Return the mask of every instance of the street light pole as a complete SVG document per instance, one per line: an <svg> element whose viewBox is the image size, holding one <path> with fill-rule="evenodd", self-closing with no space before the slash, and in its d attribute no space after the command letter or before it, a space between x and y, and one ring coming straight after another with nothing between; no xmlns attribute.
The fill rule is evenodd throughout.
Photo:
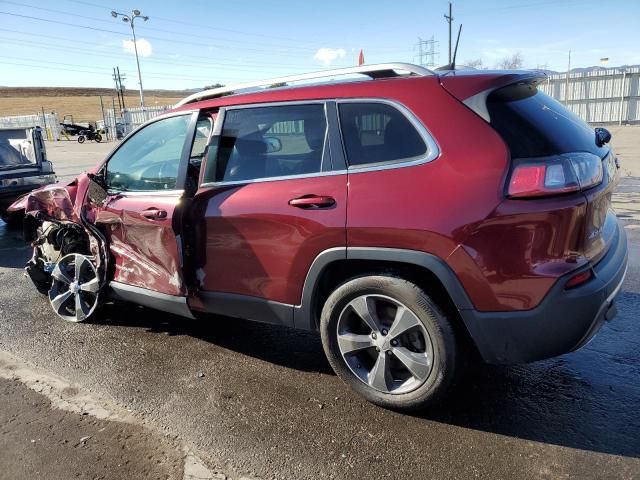
<svg viewBox="0 0 640 480"><path fill-rule="evenodd" d="M150 18L147 16L143 16L139 10L136 9L131 12L131 16L120 12L112 11L111 14L113 18L122 17L123 21L130 24L132 30L132 34L135 54L138 74L140 93L140 105L144 110L144 96L140 65L139 61L139 57L137 47L137 42L135 32L134 22L136 18L142 18L145 22Z"/></svg>

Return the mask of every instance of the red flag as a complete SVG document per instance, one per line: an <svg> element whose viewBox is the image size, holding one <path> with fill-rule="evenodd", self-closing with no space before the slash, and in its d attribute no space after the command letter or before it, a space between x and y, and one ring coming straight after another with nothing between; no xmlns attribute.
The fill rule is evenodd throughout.
<svg viewBox="0 0 640 480"><path fill-rule="evenodd" d="M359 53L358 60L358 66L360 66L364 64L365 62L363 50L362 48Z"/></svg>

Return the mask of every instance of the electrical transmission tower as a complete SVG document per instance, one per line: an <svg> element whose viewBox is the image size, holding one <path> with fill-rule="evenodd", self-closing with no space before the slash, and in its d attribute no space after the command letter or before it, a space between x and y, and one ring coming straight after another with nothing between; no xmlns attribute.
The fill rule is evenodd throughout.
<svg viewBox="0 0 640 480"><path fill-rule="evenodd" d="M419 65L427 67L436 67L436 55L440 54L435 50L439 42L435 40L433 34L429 40L424 40L421 38L418 39L418 61Z"/></svg>

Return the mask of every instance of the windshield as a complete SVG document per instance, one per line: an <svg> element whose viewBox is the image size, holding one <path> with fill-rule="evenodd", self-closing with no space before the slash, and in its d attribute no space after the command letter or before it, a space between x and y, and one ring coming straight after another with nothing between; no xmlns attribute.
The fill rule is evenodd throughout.
<svg viewBox="0 0 640 480"><path fill-rule="evenodd" d="M0 130L0 169L15 168L26 166L32 166L36 164L36 158L33 146L28 134L28 130L22 129L13 129L9 130Z"/></svg>

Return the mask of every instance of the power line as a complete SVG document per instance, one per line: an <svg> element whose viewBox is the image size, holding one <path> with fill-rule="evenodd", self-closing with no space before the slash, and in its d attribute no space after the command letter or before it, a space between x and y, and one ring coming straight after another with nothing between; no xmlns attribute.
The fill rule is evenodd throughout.
<svg viewBox="0 0 640 480"><path fill-rule="evenodd" d="M128 38L128 36L122 32L67 22L20 14L10 12L0 11L0 15L6 15L33 20L79 28L95 31L110 33L116 34L120 36L124 36ZM215 47L229 50L227 46L186 41L146 35L145 38L172 43L177 43L195 46L206 47ZM247 51L255 51L263 53L269 53L269 55L295 56L296 54L290 52L288 53L284 52L280 53L269 50L253 48L242 47L242 50ZM308 56L300 53L297 56Z"/></svg>
<svg viewBox="0 0 640 480"><path fill-rule="evenodd" d="M227 32L259 37L284 40L316 46L318 44L289 37L271 35L256 33L248 31L239 30L222 27L217 24L214 26L217 31ZM153 19L167 22L180 24L188 26L211 30L212 25L198 24L198 23L182 21L177 19L160 17L153 15ZM70 2L90 6L106 10L114 10L116 7L107 7L107 6L81 0L64 0ZM254 16L257 18L263 18L260 16Z"/></svg>
<svg viewBox="0 0 640 480"><path fill-rule="evenodd" d="M185 66L202 68L221 69L227 69L250 72L254 72L256 69L248 68L244 68L240 65L215 61L209 62L183 62L163 59L155 57L153 58L145 58L145 63L152 63L166 65ZM56 45L55 48L57 50L95 57L97 53L102 57L106 57L118 59L130 59L129 54L120 53L97 52L95 49L91 49L60 45ZM50 43L4 37L0 36L0 39L4 40L8 43L22 46L51 47ZM266 63L264 66L274 70L291 70L291 67L299 67L299 65L291 64L282 64ZM0 29L0 31L7 31L7 29ZM252 66L256 63L251 62ZM62 37L53 37L57 39ZM66 40L70 43L75 43L70 41Z"/></svg>
<svg viewBox="0 0 640 480"><path fill-rule="evenodd" d="M5 3L13 5L22 6L47 12L90 20L97 22L108 23L113 25L113 20L107 20L99 18L77 14L76 12L68 12L63 10L46 8L36 5L8 0L0 0L0 3ZM259 41L241 40L235 39L232 43L236 44L238 43L252 45L259 45L270 46L278 48L285 48L289 50L293 49L305 51L308 51L308 47L302 47L295 45L273 44L265 44L264 41ZM185 37L192 37L191 34L176 31L153 27L145 25L144 31L155 31L172 35L176 35ZM210 39L218 41L223 41L230 40L227 38L213 37L209 37ZM237 32L245 35L245 32Z"/></svg>
<svg viewBox="0 0 640 480"><path fill-rule="evenodd" d="M481 15L486 15L487 12L493 12L506 10L510 10L542 6L564 4L568 4L577 3L584 4L586 0L555 0L551 1L548 1L532 3L518 4L514 4L501 7L490 7L468 12L462 12L465 16L476 15L483 14Z"/></svg>
<svg viewBox="0 0 640 480"><path fill-rule="evenodd" d="M65 67L78 67L82 69L81 71L93 73L102 73L106 76L110 75L109 70L104 67L89 67L84 65L62 62L54 62L44 61L38 58L34 58L16 57L0 55L0 58L4 58L12 60L18 60L38 63L39 64L47 64L56 66L61 65ZM170 73L150 72L147 76L158 79L173 80L186 80L203 82L212 81L220 81L220 79L212 78L211 75L202 76L198 75L186 75L178 73ZM61 70L69 70L65 68L61 68ZM46 67L50 70L50 67Z"/></svg>

